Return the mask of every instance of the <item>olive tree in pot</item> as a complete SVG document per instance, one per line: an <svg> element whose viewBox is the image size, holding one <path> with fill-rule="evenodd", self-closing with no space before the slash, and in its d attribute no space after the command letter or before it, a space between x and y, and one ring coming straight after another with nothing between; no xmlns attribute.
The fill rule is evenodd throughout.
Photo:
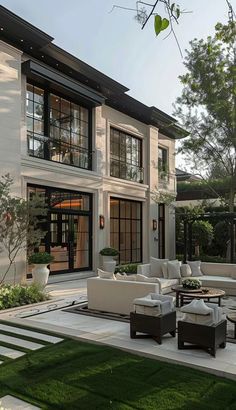
<svg viewBox="0 0 236 410"><path fill-rule="evenodd" d="M118 256L119 252L114 248L110 247L106 247L101 250L100 253L102 261L102 267L105 271L112 272L114 273L116 264L116 262L114 259L114 257Z"/></svg>
<svg viewBox="0 0 236 410"><path fill-rule="evenodd" d="M35 265L32 271L33 278L33 282L43 287L45 287L48 281L50 270L48 269L48 265L54 260L53 256L46 252L37 252L29 256L28 260L30 264L34 264Z"/></svg>

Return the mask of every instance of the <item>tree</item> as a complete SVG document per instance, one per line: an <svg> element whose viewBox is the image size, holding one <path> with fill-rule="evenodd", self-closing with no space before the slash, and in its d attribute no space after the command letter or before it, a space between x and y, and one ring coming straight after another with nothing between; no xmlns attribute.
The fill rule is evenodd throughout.
<svg viewBox="0 0 236 410"><path fill-rule="evenodd" d="M213 226L207 221L198 220L193 222L192 227L193 239L195 243L195 256L199 256L203 249L208 246L211 242L213 238Z"/></svg>
<svg viewBox="0 0 236 410"><path fill-rule="evenodd" d="M200 171L209 169L213 170L218 167L229 180L229 189L227 195L229 210L233 212L236 187L236 23L232 20L226 25L216 24L214 37L208 37L206 41L196 39L190 42L191 49L187 53L184 64L188 72L180 77L183 88L182 95L176 100L175 113L190 133L189 137L183 141L180 150L189 159L194 159L194 168Z"/></svg>
<svg viewBox="0 0 236 410"><path fill-rule="evenodd" d="M22 198L13 197L10 192L13 184L13 180L8 173L7 175L1 177L0 182L0 250L1 252L5 251L9 259L9 263L5 272L0 280L0 284L4 281L19 252L24 249L32 249L39 246L41 239L46 235L42 228L42 224L44 221L44 217L47 213L45 199L36 195L29 201Z"/></svg>
<svg viewBox="0 0 236 410"><path fill-rule="evenodd" d="M179 19L182 13L187 13L185 10L181 10L180 5L170 0L157 0L148 3L143 1L139 0L135 2L136 7L126 7L118 5L113 5L111 12L116 8L134 12L134 17L137 22L141 25L142 31L150 20L153 16L154 30L157 37L162 31L164 31L169 28L170 30L166 38L172 33L178 46L181 56L182 54L180 46L174 30L174 23L178 24ZM164 6L164 10L161 17L159 9L162 4ZM158 8L158 13L156 12Z"/></svg>

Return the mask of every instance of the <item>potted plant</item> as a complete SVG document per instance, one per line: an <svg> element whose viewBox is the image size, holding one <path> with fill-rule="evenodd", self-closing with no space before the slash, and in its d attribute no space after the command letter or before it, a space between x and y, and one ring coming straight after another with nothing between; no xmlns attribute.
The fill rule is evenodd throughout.
<svg viewBox="0 0 236 410"><path fill-rule="evenodd" d="M106 247L101 250L100 253L102 260L102 267L105 271L112 272L114 273L116 264L116 262L114 259L114 257L118 256L119 252L114 248L110 247Z"/></svg>
<svg viewBox="0 0 236 410"><path fill-rule="evenodd" d="M28 260L29 264L33 264L35 265L33 269L32 268L33 281L43 287L45 287L48 281L49 273L50 272L47 266L54 260L53 256L46 252L37 252L29 256Z"/></svg>
<svg viewBox="0 0 236 410"><path fill-rule="evenodd" d="M184 280L183 279L182 284L183 288L191 290L200 289L202 284L201 285L201 281L197 279L193 279L189 278Z"/></svg>

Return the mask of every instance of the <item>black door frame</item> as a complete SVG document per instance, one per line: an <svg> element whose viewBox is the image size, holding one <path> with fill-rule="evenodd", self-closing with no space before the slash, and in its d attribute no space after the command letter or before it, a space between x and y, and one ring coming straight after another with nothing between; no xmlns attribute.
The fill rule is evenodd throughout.
<svg viewBox="0 0 236 410"><path fill-rule="evenodd" d="M51 214L62 214L84 216L89 216L89 246L88 257L89 261L88 266L80 268L73 268L75 269L70 268L70 261L71 255L69 255L69 268L64 270L52 271L53 274L61 274L73 272L80 271L92 270L93 263L92 256L92 251L93 229L93 194L85 192L65 189L60 188L34 184L27 184L27 187L29 187L45 189L45 193L46 199L48 206L48 210L46 224L47 228L46 229L47 233L44 239L45 243L45 251L50 253L50 248L51 244L50 239L51 228L50 230L51 218ZM70 193L85 195L89 197L89 211L79 210L79 211L72 209L64 209L62 210L58 209L50 208L49 203L50 205L50 196L53 191L67 192Z"/></svg>

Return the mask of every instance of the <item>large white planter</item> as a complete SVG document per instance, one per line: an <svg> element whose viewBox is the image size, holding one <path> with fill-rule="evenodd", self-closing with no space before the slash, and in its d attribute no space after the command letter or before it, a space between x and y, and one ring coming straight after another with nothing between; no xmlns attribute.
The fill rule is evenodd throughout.
<svg viewBox="0 0 236 410"><path fill-rule="evenodd" d="M113 273L115 272L116 262L115 260L111 260L107 261L104 261L103 264L103 270L107 272L111 272Z"/></svg>
<svg viewBox="0 0 236 410"><path fill-rule="evenodd" d="M35 264L33 269L32 270L33 282L43 287L45 287L48 281L49 274L50 272L48 268L47 269L48 264Z"/></svg>

